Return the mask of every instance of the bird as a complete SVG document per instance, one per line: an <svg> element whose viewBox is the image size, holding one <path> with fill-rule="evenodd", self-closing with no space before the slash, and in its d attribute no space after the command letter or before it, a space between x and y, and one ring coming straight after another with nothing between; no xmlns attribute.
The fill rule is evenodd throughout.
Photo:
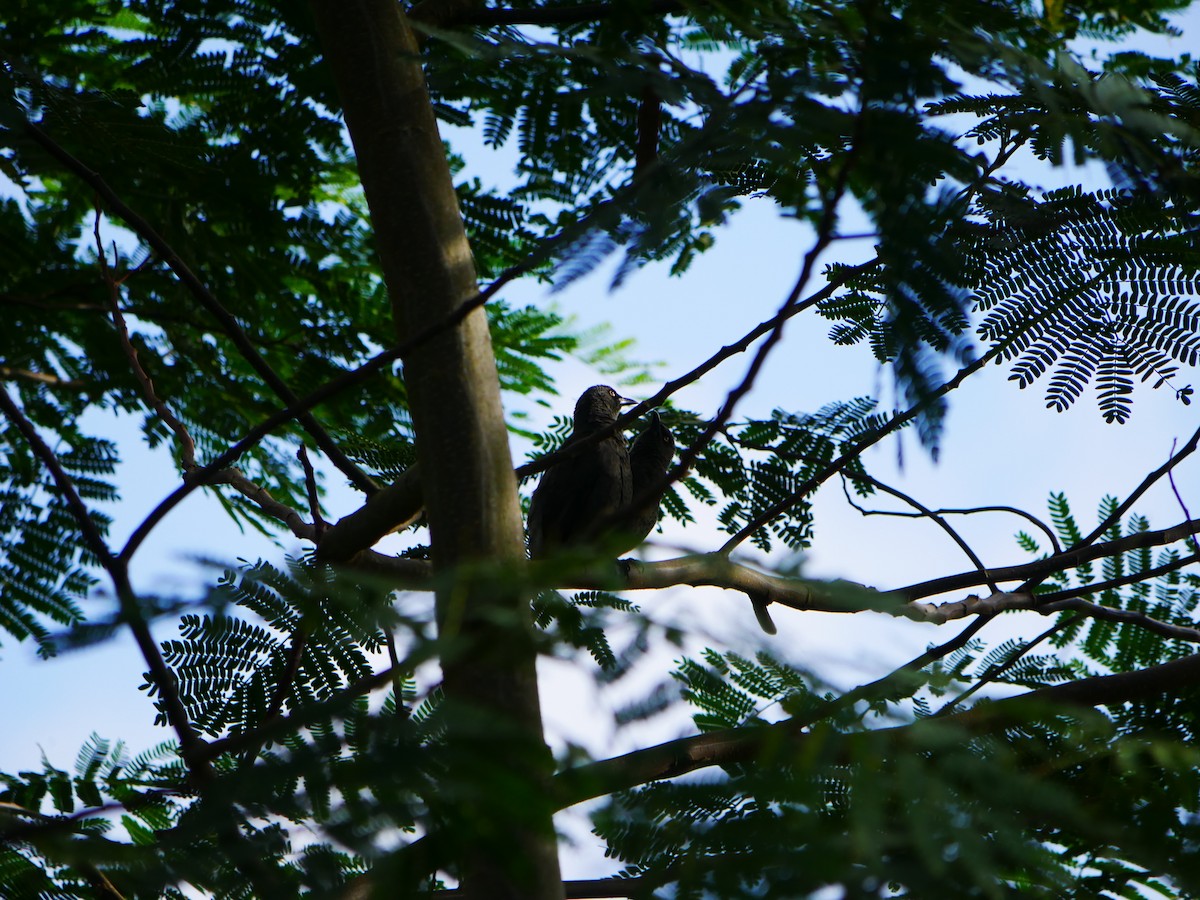
<svg viewBox="0 0 1200 900"><path fill-rule="evenodd" d="M660 504L665 488L659 488L652 494L645 494L646 490L660 485L669 467L675 451L674 436L662 421L657 411L651 411L648 424L634 440L629 451L632 480L632 503L621 516L617 528L628 541L627 550L635 548L641 544L657 524ZM635 508L632 504L640 499L643 501Z"/></svg>
<svg viewBox="0 0 1200 900"><path fill-rule="evenodd" d="M557 549L585 544L596 538L596 529L601 523L617 521L617 517L626 510L633 496L633 484L628 446L622 431L614 430L610 435L550 467L544 472L532 497L527 528L528 545L531 558L544 559ZM622 406L634 405L636 401L624 398L608 385L595 385L583 391L575 406L572 433L564 443L565 449L615 422Z"/></svg>

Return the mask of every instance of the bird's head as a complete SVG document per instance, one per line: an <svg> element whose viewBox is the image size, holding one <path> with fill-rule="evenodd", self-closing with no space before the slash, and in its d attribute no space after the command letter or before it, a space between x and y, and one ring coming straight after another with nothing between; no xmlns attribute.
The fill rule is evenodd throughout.
<svg viewBox="0 0 1200 900"><path fill-rule="evenodd" d="M606 425L616 420L622 407L636 404L637 401L623 397L612 387L605 385L597 385L587 389L579 398L575 406L574 419L576 429L583 427L596 427Z"/></svg>
<svg viewBox="0 0 1200 900"><path fill-rule="evenodd" d="M659 413L655 410L650 413L648 424L637 437L631 449L631 464L642 466L660 475L666 471L674 455L675 443L673 433L661 420Z"/></svg>

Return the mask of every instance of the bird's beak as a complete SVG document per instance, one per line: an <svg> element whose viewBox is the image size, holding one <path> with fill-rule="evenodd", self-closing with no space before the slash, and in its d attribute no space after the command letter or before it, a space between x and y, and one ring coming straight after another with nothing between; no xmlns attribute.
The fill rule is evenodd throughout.
<svg viewBox="0 0 1200 900"><path fill-rule="evenodd" d="M629 407L637 405L640 401L626 397L620 396L619 399L619 405L622 407Z"/></svg>

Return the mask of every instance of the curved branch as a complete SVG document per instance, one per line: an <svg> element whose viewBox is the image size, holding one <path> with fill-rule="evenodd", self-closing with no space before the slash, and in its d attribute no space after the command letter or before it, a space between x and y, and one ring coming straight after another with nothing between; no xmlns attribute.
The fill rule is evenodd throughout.
<svg viewBox="0 0 1200 900"><path fill-rule="evenodd" d="M1046 535L1056 554L1062 552L1061 544L1050 526L1029 512L1015 507L1004 505L987 505L967 508L941 508L931 511L934 516L963 515L971 515L992 512L1004 512L1024 518ZM868 510L864 514L896 517L919 518L925 517L925 513L918 512L914 513L888 510ZM843 473L843 478L858 479L859 475Z"/></svg>
<svg viewBox="0 0 1200 900"><path fill-rule="evenodd" d="M842 472L843 484L847 502L864 516L875 515L887 515L911 517L928 518L946 533L976 567L977 571L987 578L987 570L980 558L962 536L936 511L929 509L911 496L864 473L848 473ZM854 502L845 486L847 480L862 481L912 506L917 512L907 513L882 510L868 510ZM984 583L994 592L1000 589L988 578Z"/></svg>
<svg viewBox="0 0 1200 900"><path fill-rule="evenodd" d="M989 512L1005 512L1024 518L1046 535L1056 554L1062 552L1062 548L1057 536L1051 527L1039 518L1025 510L1005 505L988 505L979 507L963 508L944 508L934 511L942 515L970 515Z"/></svg>
<svg viewBox="0 0 1200 900"><path fill-rule="evenodd" d="M283 523L294 536L300 539L315 542L317 538L317 527L305 521L300 513L291 507L274 498L267 489L255 483L239 470L231 467L210 474L205 481L206 486L228 485L246 497L266 515Z"/></svg>

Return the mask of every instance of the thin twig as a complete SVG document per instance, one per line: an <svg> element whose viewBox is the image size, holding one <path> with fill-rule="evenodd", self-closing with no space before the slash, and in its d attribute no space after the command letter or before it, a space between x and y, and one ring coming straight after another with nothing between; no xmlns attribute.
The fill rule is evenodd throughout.
<svg viewBox="0 0 1200 900"><path fill-rule="evenodd" d="M1062 552L1062 548L1055 533L1051 527L1037 517L1027 511L1015 507L1003 505L989 505L969 508L944 508L934 511L942 515L969 515L992 512L1000 512L1009 513L1024 518L1042 531L1047 537L1056 553Z"/></svg>
<svg viewBox="0 0 1200 900"><path fill-rule="evenodd" d="M288 651L284 671L261 723L260 729L268 728L280 719L284 703L297 675L302 662L306 644L306 636L303 619L296 626ZM248 747L243 753L242 765L251 766L264 746L264 741Z"/></svg>
<svg viewBox="0 0 1200 900"><path fill-rule="evenodd" d="M1026 519L1040 529L1047 537L1056 553L1062 552L1062 548L1052 528L1027 511L1014 507L1002 505L990 505L967 508L941 508L931 511L935 515L941 516L954 515L970 515L993 512L1009 513ZM926 514L919 512L908 512L901 510L863 510L864 514L881 516L911 518L923 518ZM843 478L854 479L858 476L842 472Z"/></svg>
<svg viewBox="0 0 1200 900"><path fill-rule="evenodd" d="M846 450L822 469L801 483L792 493L778 501L746 525L724 543L718 552L728 554L758 530L799 503L818 486L841 471L867 449L909 422L917 416L928 406L959 387L969 377L1000 355L1002 348L997 347L977 360L961 368L956 375L930 394L906 410L897 413L875 428L866 432Z"/></svg>
<svg viewBox="0 0 1200 900"><path fill-rule="evenodd" d="M259 353L234 317L186 264L176 251L148 222L125 203L100 175L74 156L34 123L26 121L24 127L27 134L103 198L112 212L121 217L154 251L172 270L191 295L220 323L226 334L241 354L269 387L287 404L295 404L299 399ZM331 462L362 490L369 493L377 489L377 484L346 456L311 415L306 412L297 415L297 419L316 441Z"/></svg>
<svg viewBox="0 0 1200 900"><path fill-rule="evenodd" d="M1187 520L1191 518L1187 505L1182 496L1174 479L1172 466L1167 473L1170 486ZM1194 536L1190 536L1188 540L1194 553L1200 553L1200 549ZM1175 442L1172 443L1172 453L1174 456Z"/></svg>
<svg viewBox="0 0 1200 900"><path fill-rule="evenodd" d="M914 498L864 473L850 473L842 472L844 494L849 504L864 516L877 515L915 516L929 519L939 526L959 547L975 566L981 576L988 578L987 568L980 558L960 534L937 512L926 507ZM914 507L917 513L908 513L879 510L868 510L854 501L850 494L847 484L848 480L864 482ZM989 580L982 582L989 586L993 592L998 592L1000 588L993 582Z"/></svg>
<svg viewBox="0 0 1200 900"><path fill-rule="evenodd" d="M95 211L93 232L102 279L108 290L113 321L124 353L147 401L160 418L177 437L182 467L185 472L196 468L195 443L186 427L156 393L152 380L140 362L137 349L132 344L127 325L119 303L119 282L110 272L100 233L101 211L98 204ZM116 248L114 244L114 267L117 261Z"/></svg>
<svg viewBox="0 0 1200 900"><path fill-rule="evenodd" d="M115 802L104 803L98 806L89 806L70 813L55 815L49 814L8 801L0 801L0 812L38 820L39 826L59 827L73 824L85 819L103 815L128 808L125 803ZM0 844L18 839L21 833L14 830L2 830L0 834Z"/></svg>
<svg viewBox="0 0 1200 900"><path fill-rule="evenodd" d="M1139 626L1162 636L1188 642L1200 642L1200 628L1189 625L1179 625L1157 619L1144 612L1110 607L1082 599L1087 596L1168 574L1200 560L1198 554L1177 559L1150 570L1070 590L1042 595L1016 591L996 593L983 598L973 595L961 600L937 604L918 602L911 603L896 612L914 620L939 624L968 616L992 616L1002 612L1033 611L1046 615L1064 611L1074 611L1093 618Z"/></svg>
<svg viewBox="0 0 1200 900"><path fill-rule="evenodd" d="M1127 511L1158 481L1165 475L1169 475L1176 466L1195 451L1200 443L1200 428L1197 428L1185 445L1176 453L1174 452L1162 466L1148 474L1138 486L1094 530L1081 540L1078 546L1086 546L1099 538L1114 524L1120 521Z"/></svg>
<svg viewBox="0 0 1200 900"><path fill-rule="evenodd" d="M277 735L295 732L323 716L333 713L359 697L370 693L390 683L396 673L390 668L360 679L332 695L328 700L301 708L289 715L278 717L272 722L261 725L251 730L214 741L205 745L202 752L202 759L211 760L226 753L239 753Z"/></svg>
<svg viewBox="0 0 1200 900"><path fill-rule="evenodd" d="M987 684L993 682L1010 669L1022 658L1039 644L1083 618L1083 614L1077 613L1076 615L1062 618L1056 623L1036 637L1024 643L1021 648L1002 664L993 665L966 689L941 707L933 716L940 717L950 714L957 707Z"/></svg>
<svg viewBox="0 0 1200 900"><path fill-rule="evenodd" d="M78 864L86 879L92 883L92 887L97 891L99 897L106 897L110 900L125 900L124 896L116 887L104 872L90 862L83 862Z"/></svg>
<svg viewBox="0 0 1200 900"><path fill-rule="evenodd" d="M314 543L319 543L327 525L321 514L316 474L308 456L306 449L303 444L298 447L297 456L304 470L308 501L313 522L314 536Z"/></svg>
<svg viewBox="0 0 1200 900"><path fill-rule="evenodd" d="M230 467L211 474L206 481L206 486L229 485L248 499L267 515L283 523L296 538L315 542L316 537L315 527L304 520L301 514L296 510L273 497L268 490L249 479L240 469Z"/></svg>

